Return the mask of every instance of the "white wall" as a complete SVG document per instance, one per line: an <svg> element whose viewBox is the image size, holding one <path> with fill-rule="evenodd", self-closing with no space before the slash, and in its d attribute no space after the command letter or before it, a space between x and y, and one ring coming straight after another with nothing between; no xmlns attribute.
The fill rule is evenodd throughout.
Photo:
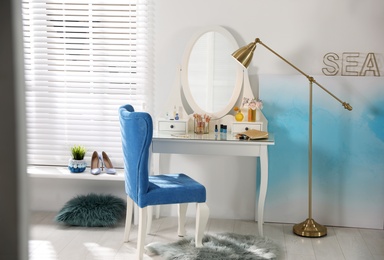
<svg viewBox="0 0 384 260"><path fill-rule="evenodd" d="M328 52L341 52L350 51L383 53L383 41L384 35L381 25L384 19L383 10L384 2L379 0L360 1L356 0L342 0L336 1L328 0L320 1L292 0L288 1L280 0L271 1L255 0L230 0L226 1L216 0L205 1L201 0L194 1L182 0L177 1L167 0L155 1L155 61L156 109L160 111L171 90L175 75L175 68L180 65L185 46L193 34L203 26L212 25L219 25L224 27L232 33L238 42L239 46L243 46L258 37L294 64L300 68L305 68L305 72L312 75L320 74L323 66L323 55ZM259 74L298 74L260 46L254 56L254 62L250 64L249 72L251 76Z"/></svg>
<svg viewBox="0 0 384 260"><path fill-rule="evenodd" d="M155 112L160 113L174 84L176 67L180 65L185 46L195 32L202 27L210 25L221 25L232 33L241 47L257 37L307 73L322 78L323 56L329 52L341 53L351 51L363 53L374 52L381 58L383 54L384 33L380 25L384 24L384 2L380 0L359 1L355 0L324 0L320 1L294 0L289 1L235 0L222 1L218 0L203 1L171 0L155 1ZM254 214L255 182L256 162L249 158L238 158L171 155L172 171L183 171L193 176L207 186L211 217L252 219ZM279 200L279 197L288 198L287 194L267 194L266 209L266 221L276 221L276 219L289 223L296 223L305 219L307 215L306 200L307 195L305 185L297 187L291 183L284 188L287 193L297 193L297 189L302 190L301 198L295 201ZM249 70L252 86L259 85L259 77L268 74L277 79L284 74L299 74L260 46L257 50ZM365 226L361 221L357 221L350 212L359 211L359 205L355 205L338 214L343 215L342 219L329 218L324 214L319 214L318 222L329 225ZM366 227L382 228L384 211L380 208L370 224L370 218L366 218ZM322 211L327 213L329 208L341 207L321 201ZM270 191L276 192L276 183L269 181ZM376 194L382 200L383 192L379 190ZM383 76L377 81L383 86ZM285 178L282 176L274 176L274 179ZM268 203L279 207L268 207ZM344 85L343 79L337 79ZM275 218L280 214L283 218ZM384 179L379 177L380 183Z"/></svg>
<svg viewBox="0 0 384 260"><path fill-rule="evenodd" d="M124 182L120 181L98 180L96 175L95 180L71 179L43 178L30 178L31 193L29 198L30 204L30 208L33 210L48 211L54 211L58 212L64 205L68 201L78 195L86 195L90 193L103 194L110 194L125 199L126 197Z"/></svg>

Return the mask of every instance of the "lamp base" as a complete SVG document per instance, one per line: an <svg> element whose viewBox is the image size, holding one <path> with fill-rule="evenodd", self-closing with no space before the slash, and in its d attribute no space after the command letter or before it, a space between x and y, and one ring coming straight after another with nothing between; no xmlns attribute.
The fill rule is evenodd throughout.
<svg viewBox="0 0 384 260"><path fill-rule="evenodd" d="M300 223L293 226L293 231L296 235L306 237L319 237L326 236L327 234L327 228L324 226L316 222L311 218L307 218L305 221Z"/></svg>

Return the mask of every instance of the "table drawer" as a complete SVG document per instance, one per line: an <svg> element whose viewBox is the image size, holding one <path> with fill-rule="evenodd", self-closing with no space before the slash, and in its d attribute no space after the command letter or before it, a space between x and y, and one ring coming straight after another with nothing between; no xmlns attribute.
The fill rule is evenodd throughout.
<svg viewBox="0 0 384 260"><path fill-rule="evenodd" d="M163 132L179 132L186 133L188 132L187 121L181 120L167 120L161 121L162 120L158 121L158 131Z"/></svg>
<svg viewBox="0 0 384 260"><path fill-rule="evenodd" d="M262 127L263 123L261 122L234 122L232 125L232 132L235 133L243 132L251 129L258 130L262 131Z"/></svg>

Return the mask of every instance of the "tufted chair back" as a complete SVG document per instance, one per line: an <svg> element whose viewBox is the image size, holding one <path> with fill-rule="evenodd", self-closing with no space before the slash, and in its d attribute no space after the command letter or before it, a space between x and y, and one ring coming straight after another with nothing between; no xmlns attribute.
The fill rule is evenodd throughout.
<svg viewBox="0 0 384 260"><path fill-rule="evenodd" d="M140 195L147 193L149 186L148 172L149 150L152 141L153 125L151 116L145 112L134 112L134 108L130 105L126 105L119 108L122 139L122 146L124 155L125 175L125 188L126 192L139 207L148 206L142 204L141 197Z"/></svg>

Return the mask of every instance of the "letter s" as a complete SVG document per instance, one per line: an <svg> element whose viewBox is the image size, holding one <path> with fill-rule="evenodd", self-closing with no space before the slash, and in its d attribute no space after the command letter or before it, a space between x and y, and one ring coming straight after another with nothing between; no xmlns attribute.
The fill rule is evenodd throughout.
<svg viewBox="0 0 384 260"><path fill-rule="evenodd" d="M335 61L339 60L339 56L335 53L326 53L323 58L323 63L328 67L322 69L323 74L327 76L334 76L338 74L339 70L339 66L337 62Z"/></svg>

